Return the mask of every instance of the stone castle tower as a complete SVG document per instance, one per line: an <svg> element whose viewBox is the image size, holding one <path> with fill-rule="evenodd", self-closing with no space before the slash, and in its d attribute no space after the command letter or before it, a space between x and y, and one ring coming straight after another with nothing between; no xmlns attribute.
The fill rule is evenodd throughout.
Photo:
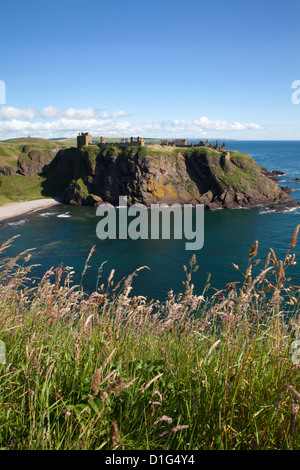
<svg viewBox="0 0 300 470"><path fill-rule="evenodd" d="M77 139L77 148L80 148L84 146L89 144L92 140L92 136L88 133L90 132L86 132L84 133L82 132L78 134Z"/></svg>

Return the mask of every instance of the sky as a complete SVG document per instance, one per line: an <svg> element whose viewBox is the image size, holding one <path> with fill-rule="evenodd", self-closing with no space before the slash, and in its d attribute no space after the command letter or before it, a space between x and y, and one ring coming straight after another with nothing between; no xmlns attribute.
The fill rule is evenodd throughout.
<svg viewBox="0 0 300 470"><path fill-rule="evenodd" d="M88 131L95 136L179 138L216 138L250 140L300 140L300 0L84 0L43 0L1 0L0 55L0 140L28 136L49 138L74 137L80 132Z"/></svg>

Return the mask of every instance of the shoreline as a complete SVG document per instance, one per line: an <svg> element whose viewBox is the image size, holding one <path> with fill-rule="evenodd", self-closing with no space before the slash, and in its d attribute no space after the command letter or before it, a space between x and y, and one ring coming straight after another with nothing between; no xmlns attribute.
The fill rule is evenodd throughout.
<svg viewBox="0 0 300 470"><path fill-rule="evenodd" d="M1 206L0 207L0 223L13 218L33 211L50 207L62 204L62 203L55 199L51 198L46 198L44 199L39 199L30 201L18 202L7 203Z"/></svg>

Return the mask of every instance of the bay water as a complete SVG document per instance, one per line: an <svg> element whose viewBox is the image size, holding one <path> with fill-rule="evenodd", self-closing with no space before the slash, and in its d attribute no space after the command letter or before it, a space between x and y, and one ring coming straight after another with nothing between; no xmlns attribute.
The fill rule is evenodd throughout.
<svg viewBox="0 0 300 470"><path fill-rule="evenodd" d="M188 266L194 252L199 267L192 277L196 294L201 294L209 274L211 287L210 293L222 288L229 282L242 282L242 275L233 268L232 263L237 264L243 272L247 265L249 248L255 240L259 242L258 257L264 260L271 246L279 258L284 258L294 230L300 222L300 208L280 213L268 211L264 208L206 211L204 218L204 245L201 250L193 252L185 249L186 240L129 240L99 240L96 235L96 226L100 219L96 215L96 209L91 207L76 207L61 205L27 214L6 222L0 233L0 244L15 235L20 235L9 249L2 256L12 256L33 247L31 262L41 264L32 271L35 277L40 278L50 267L67 266L74 268L74 284L78 284L87 258L92 247L96 248L88 263L89 267L83 279L83 287L89 294L96 289L99 267L104 263L98 284L106 283L111 270L115 269L115 282L124 278L143 265L149 267L138 272L133 281L133 294L155 299L164 300L171 289L176 293L183 292L184 288L182 282L185 278L183 265ZM292 197L296 201L300 201L300 183L291 181L300 177L300 141L226 141L226 149L246 152L256 160L258 164L271 171L275 169L286 173L278 184L293 187ZM300 286L300 241L294 250L298 264L290 267L289 271L294 283Z"/></svg>

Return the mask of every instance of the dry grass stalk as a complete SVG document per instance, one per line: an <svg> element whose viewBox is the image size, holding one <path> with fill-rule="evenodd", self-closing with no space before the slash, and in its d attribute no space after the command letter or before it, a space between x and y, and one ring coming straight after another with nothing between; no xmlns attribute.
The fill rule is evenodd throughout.
<svg viewBox="0 0 300 470"><path fill-rule="evenodd" d="M108 278L107 284L108 283L109 285L114 275L115 271L115 269L112 269Z"/></svg>
<svg viewBox="0 0 300 470"><path fill-rule="evenodd" d="M108 396L107 392L106 392L102 390L99 391L99 396L102 401L104 401L107 396Z"/></svg>
<svg viewBox="0 0 300 470"><path fill-rule="evenodd" d="M162 422L167 422L168 424L172 424L173 421L172 418L170 418L164 415L165 416L161 416L158 420L154 422L153 426L157 425L158 423L164 421Z"/></svg>
<svg viewBox="0 0 300 470"><path fill-rule="evenodd" d="M163 432L159 437L163 437L168 434L173 433L189 428L189 426L187 425L179 425Z"/></svg>
<svg viewBox="0 0 300 470"><path fill-rule="evenodd" d="M292 397L291 404L290 426L290 436L293 437L296 433L298 429L298 424L296 420L298 412L299 412L300 404L300 402Z"/></svg>
<svg viewBox="0 0 300 470"><path fill-rule="evenodd" d="M290 248L294 248L297 242L297 238L299 230L299 226L300 228L299 224L295 229L293 233L292 239L291 241Z"/></svg>
<svg viewBox="0 0 300 470"><path fill-rule="evenodd" d="M217 340L210 348L207 354L206 359L210 356L213 350L218 346L221 341L222 340Z"/></svg>
<svg viewBox="0 0 300 470"><path fill-rule="evenodd" d="M113 377L114 380L116 373L117 375L117 370L114 370L110 372L99 384L100 387L103 383L105 383L109 378Z"/></svg>
<svg viewBox="0 0 300 470"><path fill-rule="evenodd" d="M273 249L274 248L270 248L271 255L272 259L272 263L275 264L277 263L277 258L275 253Z"/></svg>
<svg viewBox="0 0 300 470"><path fill-rule="evenodd" d="M116 350L116 349L115 347L103 364L102 369L103 372L104 370L111 359Z"/></svg>
<svg viewBox="0 0 300 470"><path fill-rule="evenodd" d="M249 251L248 258L249 256L249 260L250 259L256 256L257 255L258 245L258 241L255 241L252 245Z"/></svg>
<svg viewBox="0 0 300 470"><path fill-rule="evenodd" d="M149 388L152 383L158 379L164 374L162 373L160 374L159 374L148 382L144 387L142 386L140 390L142 393Z"/></svg>
<svg viewBox="0 0 300 470"><path fill-rule="evenodd" d="M117 445L120 441L120 432L117 424L115 420L111 423L110 434L110 443L113 447Z"/></svg>
<svg viewBox="0 0 300 470"><path fill-rule="evenodd" d="M267 256L266 261L264 265L264 269L266 269L268 266L270 262L271 255L270 251Z"/></svg>
<svg viewBox="0 0 300 470"><path fill-rule="evenodd" d="M111 395L119 390L122 386L126 380L125 378L122 378L112 383L109 387L107 391L108 395Z"/></svg>
<svg viewBox="0 0 300 470"><path fill-rule="evenodd" d="M4 251L6 249L12 244L13 240L19 237L21 235L17 235L15 236L14 236L5 242L0 246L0 253Z"/></svg>
<svg viewBox="0 0 300 470"><path fill-rule="evenodd" d="M294 393L294 394L300 401L300 394L293 386L289 385L287 385L287 388Z"/></svg>
<svg viewBox="0 0 300 470"><path fill-rule="evenodd" d="M285 273L283 265L283 261L281 259L279 262L278 275L279 279L283 278L285 277Z"/></svg>
<svg viewBox="0 0 300 470"><path fill-rule="evenodd" d="M116 394L122 393L121 392L129 387L137 380L138 380L139 377L137 377L131 380L131 381L124 385L118 390L117 389Z"/></svg>
<svg viewBox="0 0 300 470"><path fill-rule="evenodd" d="M95 244L91 249L86 261L85 264L81 277L81 281L85 275L85 274L87 270L90 266L88 265L89 261L95 250Z"/></svg>
<svg viewBox="0 0 300 470"><path fill-rule="evenodd" d="M287 387L297 398L292 397L291 402L290 426L290 435L292 439L296 433L298 429L298 424L296 420L300 407L300 394L293 386L289 385L287 385Z"/></svg>
<svg viewBox="0 0 300 470"><path fill-rule="evenodd" d="M93 377L91 387L92 395L95 396L99 393L99 389L101 373L101 369L97 369Z"/></svg>

